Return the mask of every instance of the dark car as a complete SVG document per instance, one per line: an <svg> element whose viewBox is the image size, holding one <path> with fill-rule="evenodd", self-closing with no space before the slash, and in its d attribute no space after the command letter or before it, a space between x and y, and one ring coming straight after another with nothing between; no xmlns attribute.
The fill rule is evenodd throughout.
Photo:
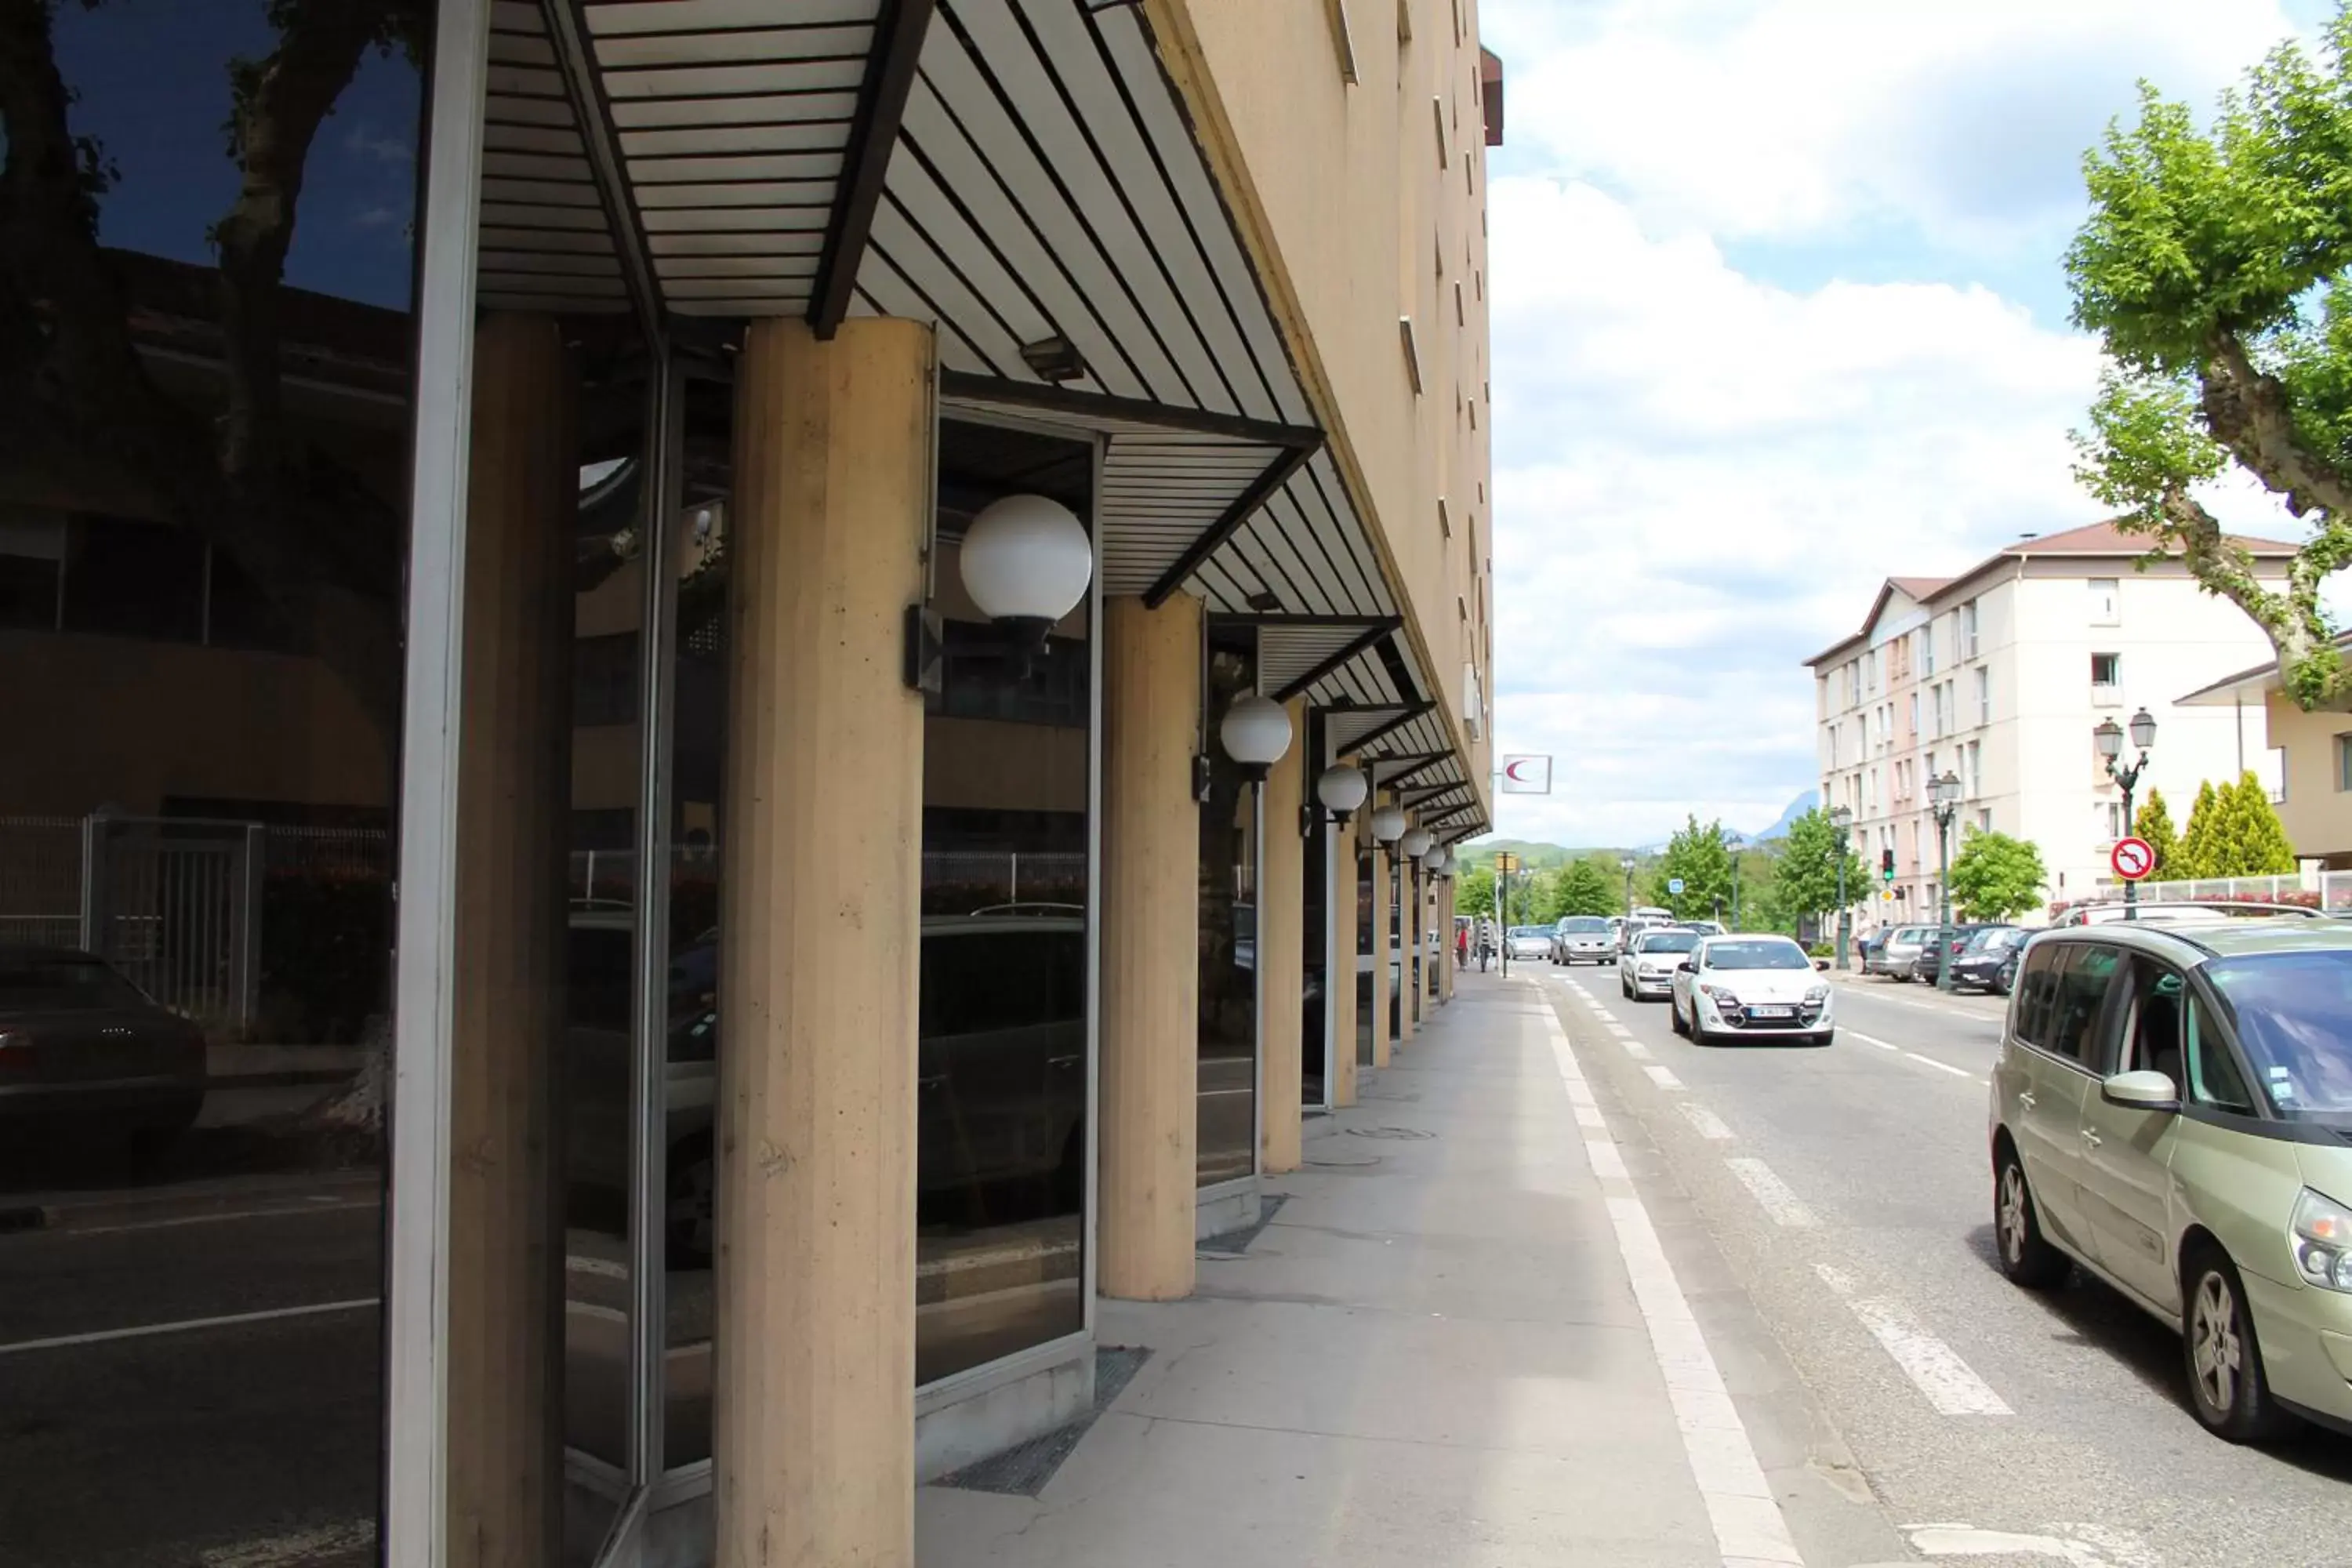
<svg viewBox="0 0 2352 1568"><path fill-rule="evenodd" d="M118 1144L136 1155L158 1151L193 1125L204 1104L207 1068L205 1042L199 1026L162 1007L97 956L72 949L0 946L0 1139L10 1142L55 1140Z"/></svg>
<svg viewBox="0 0 2352 1568"><path fill-rule="evenodd" d="M2018 926L1998 925L1982 928L1974 934L1953 962L1953 988L1988 991L2004 996L2012 991L2024 945L2032 932Z"/></svg>
<svg viewBox="0 0 2352 1568"><path fill-rule="evenodd" d="M1961 922L1942 929L1931 926L1924 929L1927 935L1910 966L1910 978L1931 985L1938 984L1942 961L1948 957L1957 958L1979 932L1990 929L1992 922Z"/></svg>

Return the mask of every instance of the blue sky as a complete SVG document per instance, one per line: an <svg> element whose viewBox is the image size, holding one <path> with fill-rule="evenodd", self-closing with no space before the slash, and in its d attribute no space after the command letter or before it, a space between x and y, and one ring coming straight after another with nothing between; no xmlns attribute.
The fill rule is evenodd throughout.
<svg viewBox="0 0 2352 1568"><path fill-rule="evenodd" d="M1811 688L1801 660L1854 630L1884 576L1953 573L2018 537L2097 521L2099 510L2072 484L2067 431L2081 420L2097 373L2095 349L2069 326L2061 255L2082 213L2079 158L2143 79L2201 105L2279 40L2318 26L2326 0L1483 0L1482 36L1507 62L1508 141L1489 167L1495 352L1497 737L1501 748L1556 756L1554 795L1500 797L1498 831L1573 844L1654 843L1692 812L1753 831L1815 782ZM2300 536L2259 500L2237 497L2229 515L2246 531Z"/></svg>

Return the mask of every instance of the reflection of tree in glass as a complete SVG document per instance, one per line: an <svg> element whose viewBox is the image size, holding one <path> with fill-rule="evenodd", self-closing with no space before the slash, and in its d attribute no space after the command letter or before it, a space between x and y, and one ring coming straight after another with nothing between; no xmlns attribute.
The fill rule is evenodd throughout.
<svg viewBox="0 0 2352 1568"><path fill-rule="evenodd" d="M97 213L114 173L97 140L70 131L76 92L57 67L52 5L13 0L0 9L0 121L7 152L0 174L0 458L9 469L61 479L66 493L129 487L232 558L386 732L398 711L400 645L394 618L401 580L402 521L394 501L289 422L284 398L284 270L308 158L320 128L370 50L415 49L425 30L425 0L271 0L266 15L278 42L268 57L230 60L226 89L227 152L241 174L237 196L209 231L217 260L210 313L218 328L209 352L225 374L221 406L201 406L156 384L135 336L144 290L168 286L169 266L100 246Z"/></svg>

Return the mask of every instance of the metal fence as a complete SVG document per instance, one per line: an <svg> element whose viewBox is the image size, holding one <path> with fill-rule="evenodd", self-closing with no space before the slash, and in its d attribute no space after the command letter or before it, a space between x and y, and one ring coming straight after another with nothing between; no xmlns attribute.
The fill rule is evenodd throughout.
<svg viewBox="0 0 2352 1568"><path fill-rule="evenodd" d="M82 818L0 817L0 942L34 946L71 947L80 945L82 915L83 826Z"/></svg>
<svg viewBox="0 0 2352 1568"><path fill-rule="evenodd" d="M2262 877L2146 882L2141 885L2141 900L2152 902L2266 902L2288 904L2352 915L2352 872L2326 871ZM2101 895L2105 900L2120 896L2119 891Z"/></svg>

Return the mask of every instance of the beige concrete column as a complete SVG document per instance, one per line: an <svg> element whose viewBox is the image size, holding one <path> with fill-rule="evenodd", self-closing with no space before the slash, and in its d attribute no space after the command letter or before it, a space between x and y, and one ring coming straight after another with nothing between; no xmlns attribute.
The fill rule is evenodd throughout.
<svg viewBox="0 0 2352 1568"><path fill-rule="evenodd" d="M724 1568L910 1568L913 1559L914 1201L922 702L901 680L902 611L919 596L934 412L930 331L904 320L850 320L826 342L796 319L752 322L737 365L734 503L731 518L730 754L723 789L720 1009L728 1032L719 1067L715 1451L717 1561Z"/></svg>
<svg viewBox="0 0 2352 1568"><path fill-rule="evenodd" d="M1151 1300L1181 1298L1193 1287L1197 1170L1200 808L1192 793L1192 764L1201 716L1202 603L1181 592L1156 611L1129 596L1106 602L1103 668L1097 1246L1099 1292L1108 1297Z"/></svg>
<svg viewBox="0 0 2352 1568"><path fill-rule="evenodd" d="M555 1092L566 980L566 859L570 829L573 513L578 490L571 374L560 324L549 318L491 314L478 327L470 422L457 787L448 1284L446 1531L457 1568L541 1568L557 1561L561 1543L562 1169Z"/></svg>
<svg viewBox="0 0 2352 1568"><path fill-rule="evenodd" d="M1370 972L1372 978L1371 1064L1376 1069L1387 1067L1391 1059L1391 1010L1389 997L1389 968L1391 958L1391 922L1390 847L1373 841L1370 857L1372 894ZM1380 803L1376 793L1370 804L1376 807Z"/></svg>
<svg viewBox="0 0 2352 1568"><path fill-rule="evenodd" d="M1301 1159L1303 1074L1303 903L1304 843L1297 826L1305 791L1307 717L1305 700L1297 698L1287 706L1294 740L1263 786L1261 816L1264 849L1255 952L1261 1005L1261 1171L1280 1174L1297 1169Z"/></svg>
<svg viewBox="0 0 2352 1568"><path fill-rule="evenodd" d="M1359 811L1333 837L1328 867L1328 915L1335 926L1331 960L1326 980L1327 1010L1331 1019L1330 1100L1336 1109L1355 1105L1358 1100L1357 994L1358 881L1357 844Z"/></svg>

